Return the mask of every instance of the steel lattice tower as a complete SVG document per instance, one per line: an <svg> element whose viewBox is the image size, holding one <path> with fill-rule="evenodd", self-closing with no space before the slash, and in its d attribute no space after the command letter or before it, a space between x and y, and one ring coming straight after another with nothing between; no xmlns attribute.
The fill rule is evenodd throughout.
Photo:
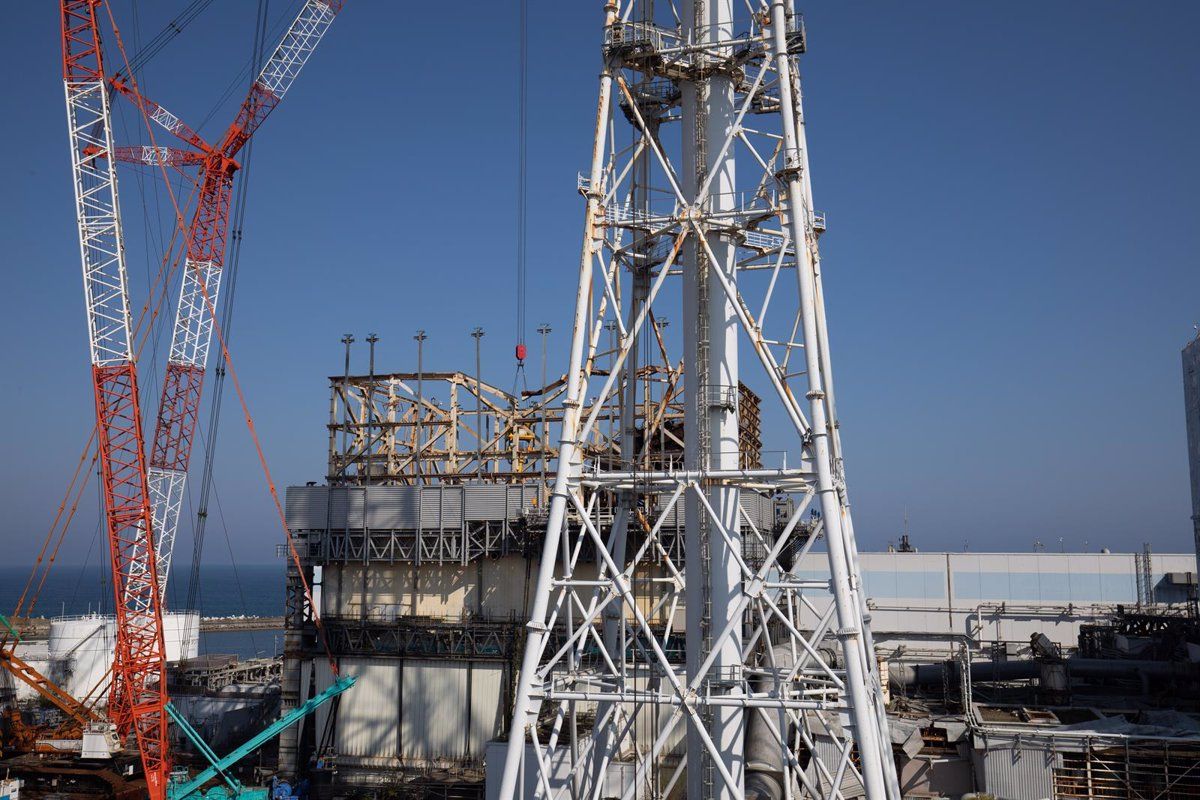
<svg viewBox="0 0 1200 800"><path fill-rule="evenodd" d="M689 0L610 0L606 3L602 68L590 174L578 183L587 205L560 452L499 797L644 798L836 797L840 787L858 784L869 800L898 800L899 795L849 509L835 407L817 241L825 222L813 209L797 63L805 33L790 1ZM685 379L685 414L681 452L657 452L639 437L633 410L656 405L634 377L646 350L664 347L660 317L678 313ZM763 396L762 412L777 424L761 465L747 456L739 423L740 385L752 380ZM621 418L619 451L610 458L582 458L601 418L615 409ZM745 511L749 503L774 503L777 524L766 530ZM682 514L683 542L669 539ZM615 325L614 344L607 353L604 331Z"/></svg>

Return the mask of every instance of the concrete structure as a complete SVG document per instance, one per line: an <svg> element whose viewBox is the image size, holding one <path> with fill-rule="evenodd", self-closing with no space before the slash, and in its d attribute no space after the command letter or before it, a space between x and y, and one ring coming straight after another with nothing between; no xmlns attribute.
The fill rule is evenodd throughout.
<svg viewBox="0 0 1200 800"><path fill-rule="evenodd" d="M334 752L342 780L368 785L399 776L481 789L484 774L500 777L494 758L505 751L501 738L510 719L515 668L521 656L522 622L532 598L532 580L540 565L540 529L545 512L539 484L502 483L290 487L287 492L287 520L300 545L299 555L318 602L326 636L339 668L360 681L333 709L323 709L288 742L287 766L295 767L317 752ZM891 661L937 661L955 654L964 643L972 652L1012 659L1028 653L1031 635L1042 632L1064 649L1073 648L1081 625L1104 621L1121 605L1136 605L1138 560L1133 553L886 553L860 553L877 652ZM304 698L330 684L330 670L310 621L301 613L299 626L289 622L288 668L296 697ZM1153 586L1159 602L1186 600L1188 576L1197 570L1191 554L1156 554L1151 557ZM779 511L772 500L742 495L745 518L762 530L771 530ZM648 715L635 726L638 746L649 748L660 729ZM679 513L662 539L677 553L686 514ZM612 785L628 785L630 764L611 764L606 773ZM946 766L926 752L922 769L936 771L941 779L966 765ZM576 566L577 579L593 579L597 568L594 555L584 555ZM634 588L645 612L652 613L652 576ZM794 577L812 584L829 581L828 571L800 570ZM683 751L679 731L664 750L674 758ZM564 754L556 761L554 786L565 780ZM672 619L677 640L685 631L682 613ZM677 647L669 656L682 667L682 653ZM664 626L669 618L660 613L651 618ZM832 753L836 743L816 741Z"/></svg>
<svg viewBox="0 0 1200 800"><path fill-rule="evenodd" d="M289 765L303 764L312 752L333 748L343 779L370 784L386 774L446 771L466 782L482 780L486 743L501 735L509 719L516 662L540 556L540 529L545 513L538 484L465 484L461 485L339 487L288 487L287 517L320 608L326 638L341 670L360 679L354 690L342 697L327 740L319 741L331 711L323 709L298 733ZM331 682L329 667L309 620L289 623L286 661L297 698L323 689ZM765 530L775 525L776 507L772 499L746 494L740 499L746 519ZM671 551L680 552L685 515L680 511L663 537ZM576 574L596 574L595 555L583 555ZM652 603L649 583L637 588L648 614Z"/></svg>
<svg viewBox="0 0 1200 800"><path fill-rule="evenodd" d="M1200 336L1184 347L1182 352L1185 411L1192 500L1192 520L1196 553L1200 556Z"/></svg>
<svg viewBox="0 0 1200 800"><path fill-rule="evenodd" d="M316 754L335 754L340 781L365 785L398 780L481 797L485 773L498 781L503 769L492 761L504 751L527 617L541 564L548 488L556 463L538 448L549 439L541 427L562 419L562 408L535 395L522 403L460 373L333 377L327 484L289 487L286 500L287 524L297 540L300 569L290 566L283 696L289 706L330 684L330 667L301 588L301 576L311 585L330 650L340 670L359 678L355 689L280 740L283 768L294 771ZM941 661L965 646L980 657L1016 658L1029 651L1030 636L1041 632L1065 650L1073 647L1081 625L1103 621L1121 605L1136 606L1143 554L979 553L910 552L860 553L866 610L872 615L875 651L890 661ZM648 493L638 510L658 522L659 560L641 566L631 591L653 630L670 644L664 655L683 678L687 599L679 596L672 610L656 604L657 584L673 578L661 554L681 561L689 508ZM744 489L740 494L743 560L760 568L769 542L794 515L794 504ZM795 528L796 546L815 556L804 563L781 558L778 567L791 569L797 608L826 595L830 578L822 538L807 544L818 518L808 517ZM1159 603L1185 600L1196 563L1191 555L1149 555L1150 584ZM664 466L680 453L678 410L662 416L652 459ZM632 720L632 740L644 753L663 730L664 716L645 711ZM937 774L946 780L969 765L943 763L927 750L905 775ZM582 548L572 570L575 581L595 581L598 573L596 548ZM677 762L685 747L682 726L675 726L660 747L664 763ZM629 761L616 761L604 770L609 786L628 786L634 778ZM592 459L604 459L615 444L601 432L587 445ZM418 435L417 392L440 385L437 402L428 396ZM567 755L560 748L551 783L568 781ZM832 759L839 746L835 738L816 736L813 743ZM550 632L560 647L570 634L561 623ZM760 437L756 426L741 432L743 441L757 442ZM579 702L579 714L593 715L601 706ZM576 533L583 525L581 515L571 514L568 521ZM637 624L628 608L620 625ZM480 430L484 446L470 444Z"/></svg>
<svg viewBox="0 0 1200 800"><path fill-rule="evenodd" d="M328 685L331 671L301 584L311 585L328 645L340 669L359 678L354 690L281 738L281 763L286 771L303 767L315 753L336 752L340 780L367 785L390 779L439 784L437 789L482 792L485 751L509 724L517 664L542 552L547 500L556 464L550 433L563 419L561 380L517 398L460 372L341 375L332 378L327 485L289 487L286 500L287 523L297 542L300 567L290 564L283 695L286 708ZM659 464L681 463L682 410L674 398L681 374L664 354L643 366L638 378L656 388L655 404L637 414L646 456ZM772 531L785 507L768 495L747 491L738 500L747 530ZM756 396L743 386L738 399L745 411L739 432L745 466L757 467L760 450ZM672 557L681 561L687 512L681 505L664 509L660 543ZM589 457L601 461L613 458L613 417L585 443ZM651 580L669 577L662 568L636 588L646 611L662 626L668 615L651 609ZM578 555L578 575L597 574L596 553L592 548ZM760 564L765 552L750 545L744 558ZM676 647L671 656L682 666L682 651ZM613 518L612 503L601 511Z"/></svg>

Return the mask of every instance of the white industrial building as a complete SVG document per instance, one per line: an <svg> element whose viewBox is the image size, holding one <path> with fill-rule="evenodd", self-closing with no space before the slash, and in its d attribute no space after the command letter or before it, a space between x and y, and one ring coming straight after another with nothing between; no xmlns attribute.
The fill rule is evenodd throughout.
<svg viewBox="0 0 1200 800"><path fill-rule="evenodd" d="M1192 554L1151 554L1147 571L1143 553L974 553L860 552L860 557L876 648L893 650L898 654L943 656L961 640L976 647L1003 646L1018 649L1028 645L1031 636L1040 632L1062 647L1073 647L1081 624L1091 624L1112 616L1118 605L1133 606L1139 603L1139 571L1152 592L1154 604L1182 604L1196 584L1196 557ZM814 573L802 578L828 577Z"/></svg>

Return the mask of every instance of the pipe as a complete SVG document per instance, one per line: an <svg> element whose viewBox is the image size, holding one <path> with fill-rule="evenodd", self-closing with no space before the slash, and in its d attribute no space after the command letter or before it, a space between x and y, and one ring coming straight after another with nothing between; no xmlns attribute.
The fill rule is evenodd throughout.
<svg viewBox="0 0 1200 800"><path fill-rule="evenodd" d="M905 664L891 663L888 667L888 680L894 688L901 689L942 684L946 677L946 663L920 664ZM986 681L1013 680L1036 678L1040 675L1040 666L1033 661L1014 661L1010 662L982 662L971 664L972 679ZM958 668L956 663L951 666L950 678L958 680Z"/></svg>
<svg viewBox="0 0 1200 800"><path fill-rule="evenodd" d="M1200 667L1194 664L1179 662L1072 658L1065 661L1069 676L1077 678L1126 677L1133 678L1200 678ZM942 684L945 678L946 663L922 664L903 664L891 663L887 675L892 686L899 689ZM1038 678L1041 673L1041 664L1033 661L1013 661L1009 662L978 662L971 665L971 678L980 681L1000 681ZM957 680L958 669L956 664L952 669L951 678Z"/></svg>
<svg viewBox="0 0 1200 800"><path fill-rule="evenodd" d="M745 740L745 800L781 800L784 796L784 752L764 716L770 712L765 708L750 711L747 717ZM791 670L795 665L790 645L776 645L772 650L775 670ZM767 675L756 675L750 683L755 694L771 691L775 686L775 679ZM787 740L788 719L782 711L775 710L774 728Z"/></svg>

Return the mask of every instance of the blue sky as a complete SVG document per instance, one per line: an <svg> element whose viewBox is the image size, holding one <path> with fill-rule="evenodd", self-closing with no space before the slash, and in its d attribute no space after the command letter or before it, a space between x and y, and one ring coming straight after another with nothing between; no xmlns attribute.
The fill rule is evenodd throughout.
<svg viewBox="0 0 1200 800"><path fill-rule="evenodd" d="M1200 319L1198 106L1200 66L1194 43L1200 6L1189 3L813 3L805 6L810 50L803 63L815 195L830 222L821 247L849 475L861 547L876 550L897 536L906 507L914 540L922 549L1028 550L1036 539L1073 548L1184 550L1190 543L1179 351ZM341 370L341 334L378 332L381 370L414 367L413 330L424 327L429 369L470 366L473 326L485 327L485 372L502 386L511 382L514 333L516 3L427 4L351 0L285 102L256 137L232 348L278 484L319 479L324 470L325 376ZM73 225L54 4L14 4L0 33L10 165L0 192L0 228L9 283L1 316L4 442L0 544L14 563L28 560L40 542L92 422L76 241ZM529 324L552 323L551 364L564 364L582 210L573 182L589 159L601 2L531 0ZM182 117L213 135L227 122L246 84L235 80L250 53L255 3L219 0L145 70L146 92ZM281 533L233 397L223 419L208 560L269 561ZM121 181L135 300L143 300L154 240L165 229L150 189L145 212L134 174ZM186 3L112 2L132 51ZM97 543L96 499L88 497L65 546L64 560L80 561ZM157 387L161 365L145 362L142 375ZM273 0L272 17L285 15L289 2ZM117 130L137 124L125 111ZM233 81L232 101L217 103Z"/></svg>

